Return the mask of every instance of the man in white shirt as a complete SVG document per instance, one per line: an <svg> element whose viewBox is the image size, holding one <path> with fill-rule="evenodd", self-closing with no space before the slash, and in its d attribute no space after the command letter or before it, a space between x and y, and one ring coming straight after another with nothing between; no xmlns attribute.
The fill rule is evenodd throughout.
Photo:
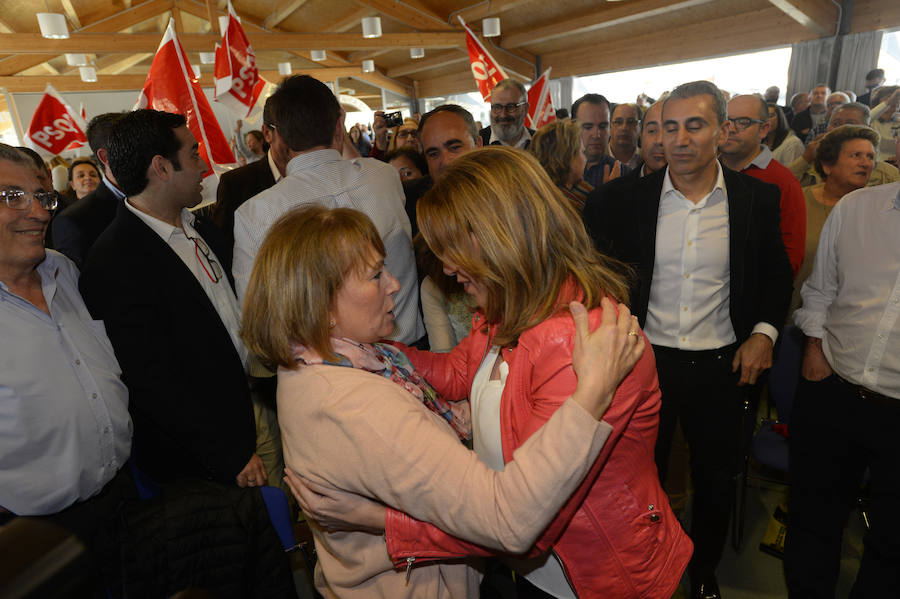
<svg viewBox="0 0 900 599"><path fill-rule="evenodd" d="M87 259L79 286L93 317L104 321L130 393L129 407L134 424L134 457L139 468L161 483L184 477L208 479L241 487L264 485L268 476L256 449L256 435L246 372L248 354L239 335L240 313L228 276L228 253L221 253L222 239L215 227L187 210L201 201L202 175L208 168L182 115L141 109L124 115L109 137L108 154L110 168L127 197L110 225L97 241Z"/></svg>
<svg viewBox="0 0 900 599"><path fill-rule="evenodd" d="M900 526L892 516L900 490L900 448L897 439L900 423L900 182L853 191L837 204L824 225L811 274L802 287L803 306L794 313L794 322L807 336L797 398L790 417L790 469L791 491L790 515L784 561L789 592L799 597L833 597L839 570L842 532L849 512L855 502L867 468L870 476L869 528L864 539L865 549L851 597L894 597L900 587Z"/></svg>
<svg viewBox="0 0 900 599"><path fill-rule="evenodd" d="M395 298L396 329L390 338L409 344L415 344L425 333L419 310L417 274L411 242L411 227L404 205L404 192L395 167L374 159L343 160L341 154L345 134L341 109L333 93L323 83L309 76L295 76L284 79L268 102L272 102L273 132L278 142L286 144L289 159L285 176L281 181L242 204L235 213L233 270L238 296L241 300L249 280L255 256L271 225L286 212L297 206L315 203L331 207L349 207L365 213L374 223L384 242L386 250L385 265L402 286Z"/></svg>
<svg viewBox="0 0 900 599"><path fill-rule="evenodd" d="M657 360L662 400L656 458L661 478L665 482L675 421L679 421L690 446L694 492L691 537L696 547L689 569L695 599L720 598L715 572L727 535L733 485L741 439L741 417L746 390L771 363L773 346L790 301L792 273L779 228L778 188L721 166L716 159L717 147L727 136L726 104L722 93L711 83L702 81L680 85L665 99L662 110L663 143L668 167L642 178L621 178L590 194L583 219L598 248L635 267L636 279L630 303L653 345Z"/></svg>

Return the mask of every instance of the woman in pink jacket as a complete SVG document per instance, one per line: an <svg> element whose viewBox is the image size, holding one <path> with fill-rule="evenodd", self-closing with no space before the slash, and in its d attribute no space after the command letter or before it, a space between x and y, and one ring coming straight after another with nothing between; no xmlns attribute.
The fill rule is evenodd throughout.
<svg viewBox="0 0 900 599"><path fill-rule="evenodd" d="M429 246L478 303L471 334L449 354L435 354L402 347L417 371L448 400L470 399L475 449L482 461L496 470L507 468L515 453L561 406L577 385L571 362L575 330L565 308L574 299L588 307L591 321L598 322L600 300L607 295L623 299L627 294L621 279L611 274L612 265L594 249L573 206L564 199L533 158L510 148L494 147L469 153L453 162L417 206L420 229ZM692 544L676 519L658 479L654 459L660 397L653 355L648 350L621 384L604 420L612 425L613 433L584 479L534 545L527 559L510 559L511 566L541 592L553 597L671 598L692 553ZM395 564L482 554L487 551L398 511L363 504L358 498L314 485L303 487L295 477L291 482L302 505L325 525L341 528L363 525L376 528L380 518L386 531L387 548Z"/></svg>

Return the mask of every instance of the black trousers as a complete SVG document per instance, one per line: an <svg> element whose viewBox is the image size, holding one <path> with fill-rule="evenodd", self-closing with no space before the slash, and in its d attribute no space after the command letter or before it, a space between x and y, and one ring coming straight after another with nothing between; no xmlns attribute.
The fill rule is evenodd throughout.
<svg viewBox="0 0 900 599"><path fill-rule="evenodd" d="M801 379L789 426L790 460L790 504L784 563L790 598L834 598L839 571L842 536L848 515L855 503L866 467L870 473L869 530L864 539L864 553L851 598L900 597L900 522L893 511L900 505L900 400L872 396L833 375L818 383Z"/></svg>
<svg viewBox="0 0 900 599"><path fill-rule="evenodd" d="M659 432L655 455L661 481L665 482L675 425L679 420L690 449L690 465L694 492L690 536L694 543L694 553L688 570L694 579L704 578L714 573L722 554L727 537L734 487L734 477L738 467L738 454L741 444L741 426L743 403L747 388L737 386L739 374L732 373L732 362L737 344L716 350L690 351L654 346L662 398Z"/></svg>

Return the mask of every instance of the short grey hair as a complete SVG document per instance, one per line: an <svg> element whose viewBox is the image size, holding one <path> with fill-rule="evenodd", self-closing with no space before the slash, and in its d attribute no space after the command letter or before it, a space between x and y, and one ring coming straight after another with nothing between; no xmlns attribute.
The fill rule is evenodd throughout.
<svg viewBox="0 0 900 599"><path fill-rule="evenodd" d="M497 91L502 91L503 89L512 88L520 92L523 101L527 101L527 92L525 87L520 81L508 78L502 80L495 85L491 92L491 96L493 99L493 93Z"/></svg>
<svg viewBox="0 0 900 599"><path fill-rule="evenodd" d="M830 118L834 118L837 113L849 110L855 110L860 112L863 118L863 125L869 125L871 121L871 111L869 107L864 104L857 102L852 102L844 104L838 106L833 109L832 114Z"/></svg>
<svg viewBox="0 0 900 599"><path fill-rule="evenodd" d="M33 168L35 164L32 159L23 152L12 146L6 144L0 143L0 160L5 160L26 165Z"/></svg>
<svg viewBox="0 0 900 599"><path fill-rule="evenodd" d="M671 100L691 98L702 95L710 95L713 99L713 106L719 125L723 124L727 117L727 103L724 95L720 89L714 84L708 81L695 81L693 82L685 83L678 86L670 92L668 97L663 101L666 103Z"/></svg>

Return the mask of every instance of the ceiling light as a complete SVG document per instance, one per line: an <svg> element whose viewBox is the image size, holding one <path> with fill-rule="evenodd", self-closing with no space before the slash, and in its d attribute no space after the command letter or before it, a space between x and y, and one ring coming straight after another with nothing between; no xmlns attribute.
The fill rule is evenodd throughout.
<svg viewBox="0 0 900 599"><path fill-rule="evenodd" d="M278 70L279 74L283 76L287 76L291 75L292 71L292 67L290 62L279 62L278 65Z"/></svg>
<svg viewBox="0 0 900 599"><path fill-rule="evenodd" d="M58 13L37 13L40 31L43 37L49 39L65 39L70 38L65 16Z"/></svg>
<svg viewBox="0 0 900 599"><path fill-rule="evenodd" d="M66 53L65 57L67 65L72 66L87 66L89 63L86 54L72 53Z"/></svg>
<svg viewBox="0 0 900 599"><path fill-rule="evenodd" d="M376 38L382 36L381 21L380 17L367 17L362 19L362 33L364 38Z"/></svg>
<svg viewBox="0 0 900 599"><path fill-rule="evenodd" d="M83 66L79 67L80 77L83 82L97 82L97 72L95 67L91 66Z"/></svg>
<svg viewBox="0 0 900 599"><path fill-rule="evenodd" d="M195 78L198 79L201 77L201 71L200 66L195 64L191 64L191 67L193 71Z"/></svg>
<svg viewBox="0 0 900 599"><path fill-rule="evenodd" d="M418 47L410 48L410 58L415 59L420 59L425 56L425 52L424 48Z"/></svg>
<svg viewBox="0 0 900 599"><path fill-rule="evenodd" d="M374 72L375 68L373 59L362 60L362 72L367 73Z"/></svg>
<svg viewBox="0 0 900 599"><path fill-rule="evenodd" d="M483 32L483 37L496 37L501 35L500 23L500 19L496 17L491 18L486 18L482 20Z"/></svg>
<svg viewBox="0 0 900 599"><path fill-rule="evenodd" d="M327 57L325 50L311 50L310 53L312 61L320 62L325 61Z"/></svg>
<svg viewBox="0 0 900 599"><path fill-rule="evenodd" d="M201 64L215 64L215 52L199 52L199 56Z"/></svg>

